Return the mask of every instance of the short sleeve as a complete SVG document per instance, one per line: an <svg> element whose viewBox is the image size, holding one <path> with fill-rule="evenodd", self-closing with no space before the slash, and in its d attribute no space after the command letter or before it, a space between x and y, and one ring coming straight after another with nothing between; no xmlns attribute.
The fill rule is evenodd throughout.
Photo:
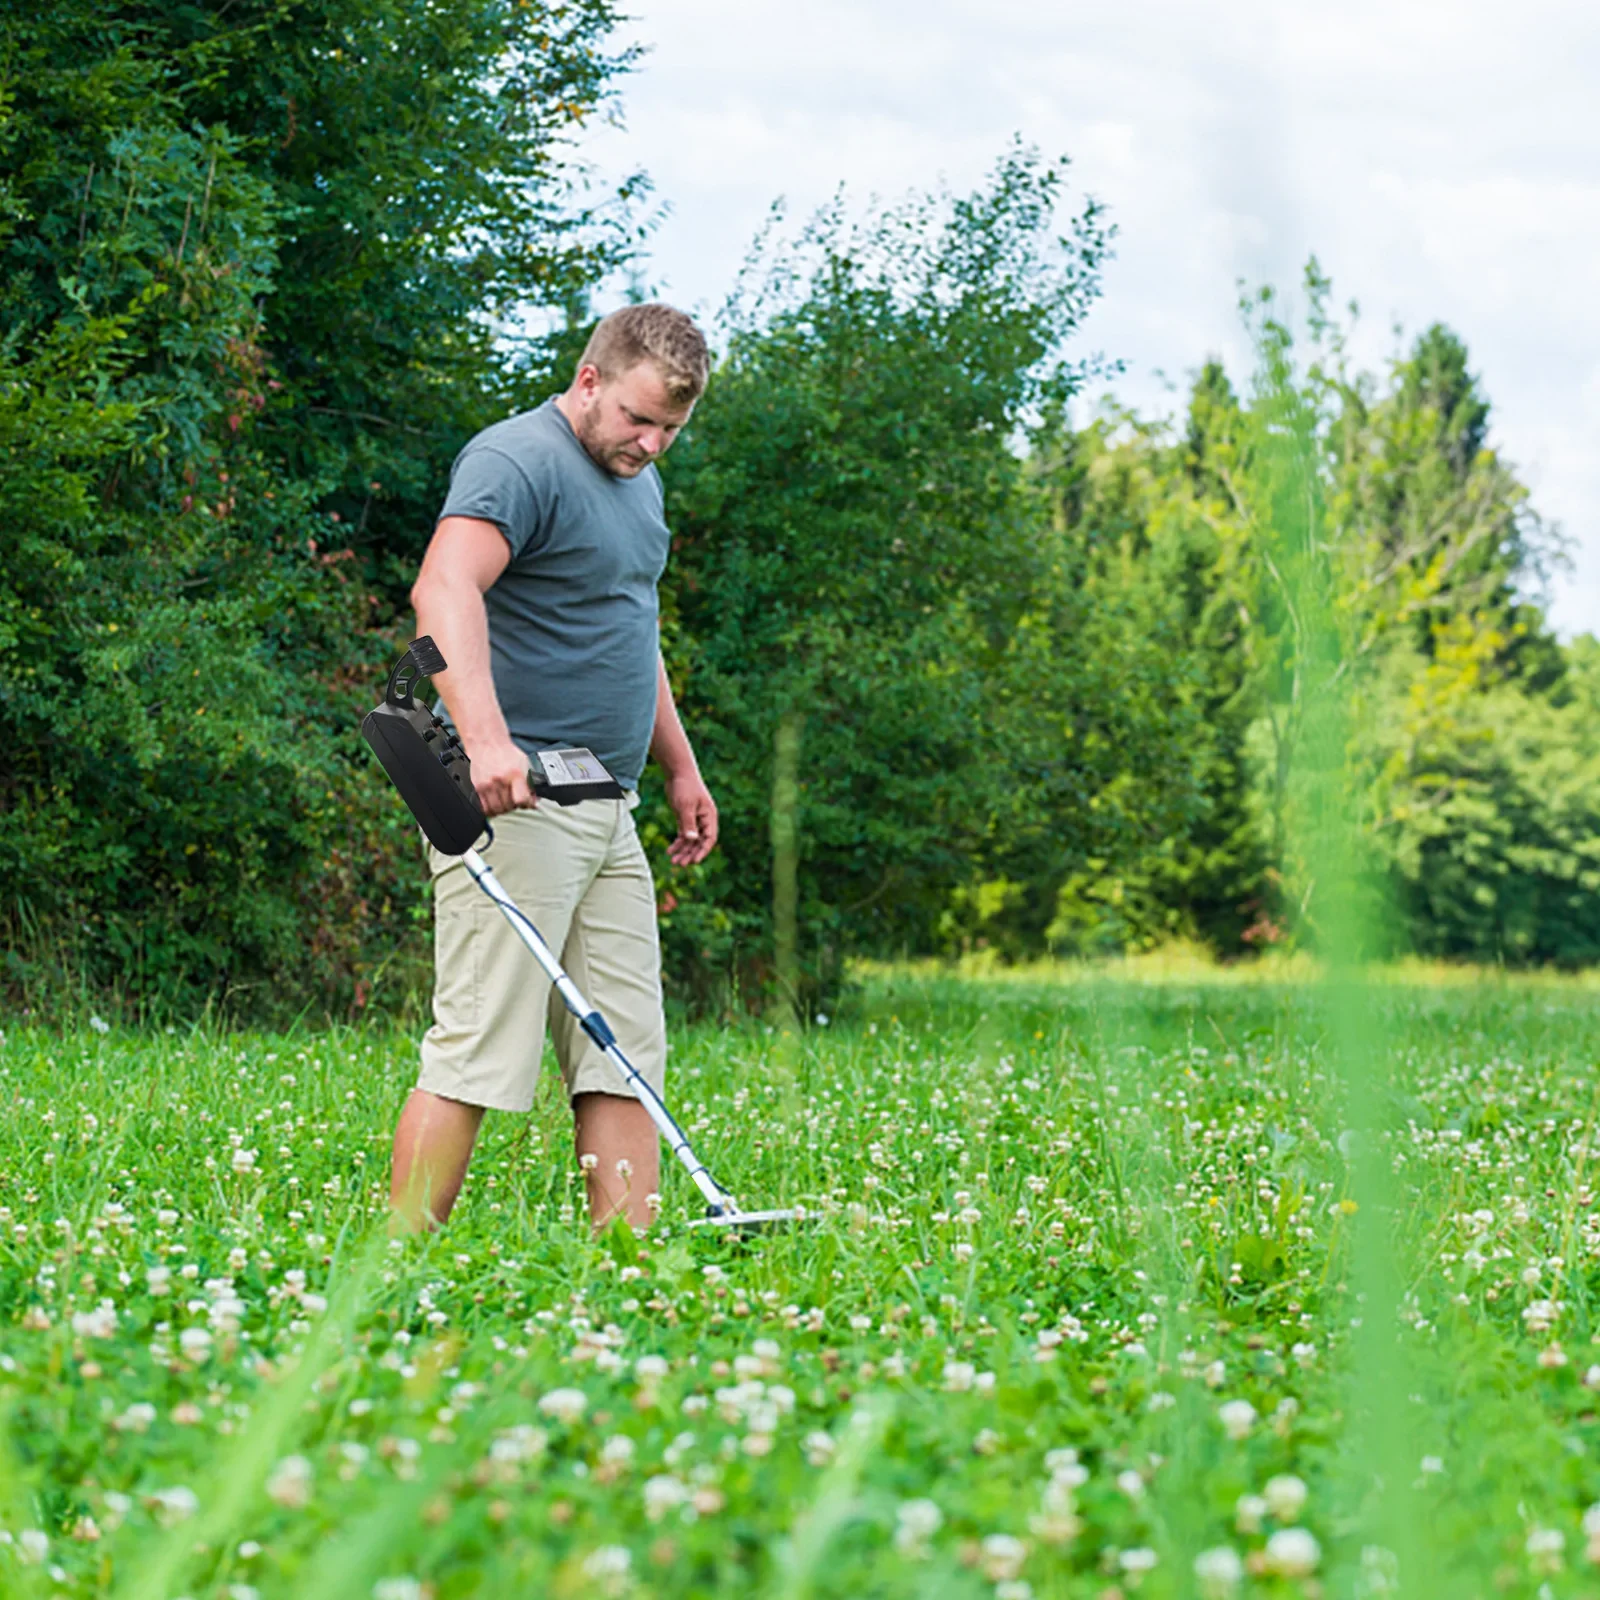
<svg viewBox="0 0 1600 1600"><path fill-rule="evenodd" d="M507 540L513 559L538 548L544 541L547 522L545 500L520 464L504 452L491 446L473 445L464 450L454 463L449 490L439 515L473 518L498 525Z"/></svg>

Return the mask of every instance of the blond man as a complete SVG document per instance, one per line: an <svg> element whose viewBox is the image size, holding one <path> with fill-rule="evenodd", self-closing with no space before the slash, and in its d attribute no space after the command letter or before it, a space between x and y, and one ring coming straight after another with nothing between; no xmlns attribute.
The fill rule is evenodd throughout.
<svg viewBox="0 0 1600 1600"><path fill-rule="evenodd" d="M654 887L631 817L646 757L661 766L679 830L667 853L675 865L701 862L716 845L718 815L673 702L659 649L656 591L670 544L656 462L687 422L708 378L708 349L692 320L665 304L627 306L599 323L565 392L477 434L455 460L448 494L412 592L419 633L432 635L450 666L435 683L471 762L474 787L496 834L484 856L613 1029L623 1050L658 1091L663 1085L666 1052ZM397 1221L412 1229L445 1220L460 1190L484 1111L531 1108L547 1022L570 1103L595 1226L623 1214L638 1228L649 1224L660 1172L655 1125L616 1070L550 995L548 982L458 860L429 850L435 913L434 1021L422 1043L420 1077L401 1115L394 1142L391 1195ZM528 779L537 751L570 746L591 749L624 788L624 799L537 804Z"/></svg>

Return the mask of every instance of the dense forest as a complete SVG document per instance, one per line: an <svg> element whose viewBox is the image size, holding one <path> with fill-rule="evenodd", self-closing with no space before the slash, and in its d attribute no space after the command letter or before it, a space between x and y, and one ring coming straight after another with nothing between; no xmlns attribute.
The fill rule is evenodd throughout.
<svg viewBox="0 0 1600 1600"><path fill-rule="evenodd" d="M45 1013L91 999L156 1015L350 1013L406 995L427 961L425 886L413 829L356 732L410 626L406 597L456 450L473 431L558 387L619 274L648 283L648 178L600 191L580 165L582 126L627 89L611 1L240 0L224 7L61 0L0 31L0 906L1 983L12 1004ZM701 869L672 871L662 851L671 816L647 779L644 834L656 853L674 994L696 1007L761 1006L774 985L774 838L789 839L799 980L820 995L858 954L1094 955L1190 938L1229 960L1317 944L1318 884L1294 851L1295 755L1318 680L1271 539L1263 373L1201 365L1175 422L1085 404L1112 380L1077 355L1115 238L1107 209L1072 199L1065 169L1016 144L972 195L930 194L862 214L841 205L760 238L717 326L714 380L664 469L675 542L662 599L668 667L723 815L723 848ZM1324 556L1335 579L1342 691L1359 711L1345 756L1380 953L1571 966L1600 958L1600 645L1554 639L1536 600L1559 543L1494 445L1491 408L1459 332L1430 326L1378 373L1353 368L1330 286L1313 264L1293 295L1253 294L1240 309L1263 357L1289 372L1307 416Z"/></svg>

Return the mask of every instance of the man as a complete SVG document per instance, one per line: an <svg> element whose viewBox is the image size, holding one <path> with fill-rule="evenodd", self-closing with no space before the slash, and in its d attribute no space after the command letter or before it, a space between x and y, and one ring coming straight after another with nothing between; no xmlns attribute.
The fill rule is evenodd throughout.
<svg viewBox="0 0 1600 1600"><path fill-rule="evenodd" d="M627 306L599 323L564 394L478 433L455 461L449 492L412 593L419 633L432 635L450 666L435 683L470 760L475 790L496 831L486 856L652 1086L662 1088L666 1052L653 881L630 816L647 753L661 765L679 830L667 853L678 866L703 861L717 842L717 811L678 717L658 648L657 584L670 547L656 462L688 420L709 372L706 344L690 318L663 304ZM576 1123L576 1141L595 1227L620 1214L640 1229L650 1222L660 1175L656 1129L626 1083L558 1002L551 1009L548 981L458 860L429 851L435 903L435 1019L422 1044L422 1072L402 1114L394 1141L391 1198L398 1222L413 1229L444 1221L457 1197L485 1108L526 1112L533 1102L547 1017ZM534 751L573 744L591 749L626 790L626 799L537 804L527 778Z"/></svg>

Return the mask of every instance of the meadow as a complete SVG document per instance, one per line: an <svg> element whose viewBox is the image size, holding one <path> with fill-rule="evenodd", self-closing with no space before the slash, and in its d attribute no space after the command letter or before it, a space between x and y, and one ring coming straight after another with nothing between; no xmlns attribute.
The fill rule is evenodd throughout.
<svg viewBox="0 0 1600 1600"><path fill-rule="evenodd" d="M975 977L885 969L868 975L839 1015L790 1035L757 1024L676 1032L670 1096L713 1169L751 1205L804 1204L814 1222L744 1244L690 1232L691 1188L669 1171L656 1230L589 1237L565 1112L547 1082L532 1117L492 1119L451 1225L426 1241L384 1237L388 1138L414 1070L414 1035L382 1026L265 1036L208 1030L6 1029L0 1059L0 1368L0 1594L448 1599L471 1595L1098 1597L1383 1595L1580 1596L1600 1590L1600 1353L1593 1153L1600 1032L1591 989L1577 983L1391 974L1362 991L1388 1119L1389 1204L1360 1208L1339 1075L1328 1068L1334 999L1315 985L1139 971ZM1382 1229L1400 1284L1364 1366L1350 1242L1360 1226ZM1410 1570L1370 1532L1400 1495L1430 1557ZM1367 1441L1397 1440L1403 1484Z"/></svg>

